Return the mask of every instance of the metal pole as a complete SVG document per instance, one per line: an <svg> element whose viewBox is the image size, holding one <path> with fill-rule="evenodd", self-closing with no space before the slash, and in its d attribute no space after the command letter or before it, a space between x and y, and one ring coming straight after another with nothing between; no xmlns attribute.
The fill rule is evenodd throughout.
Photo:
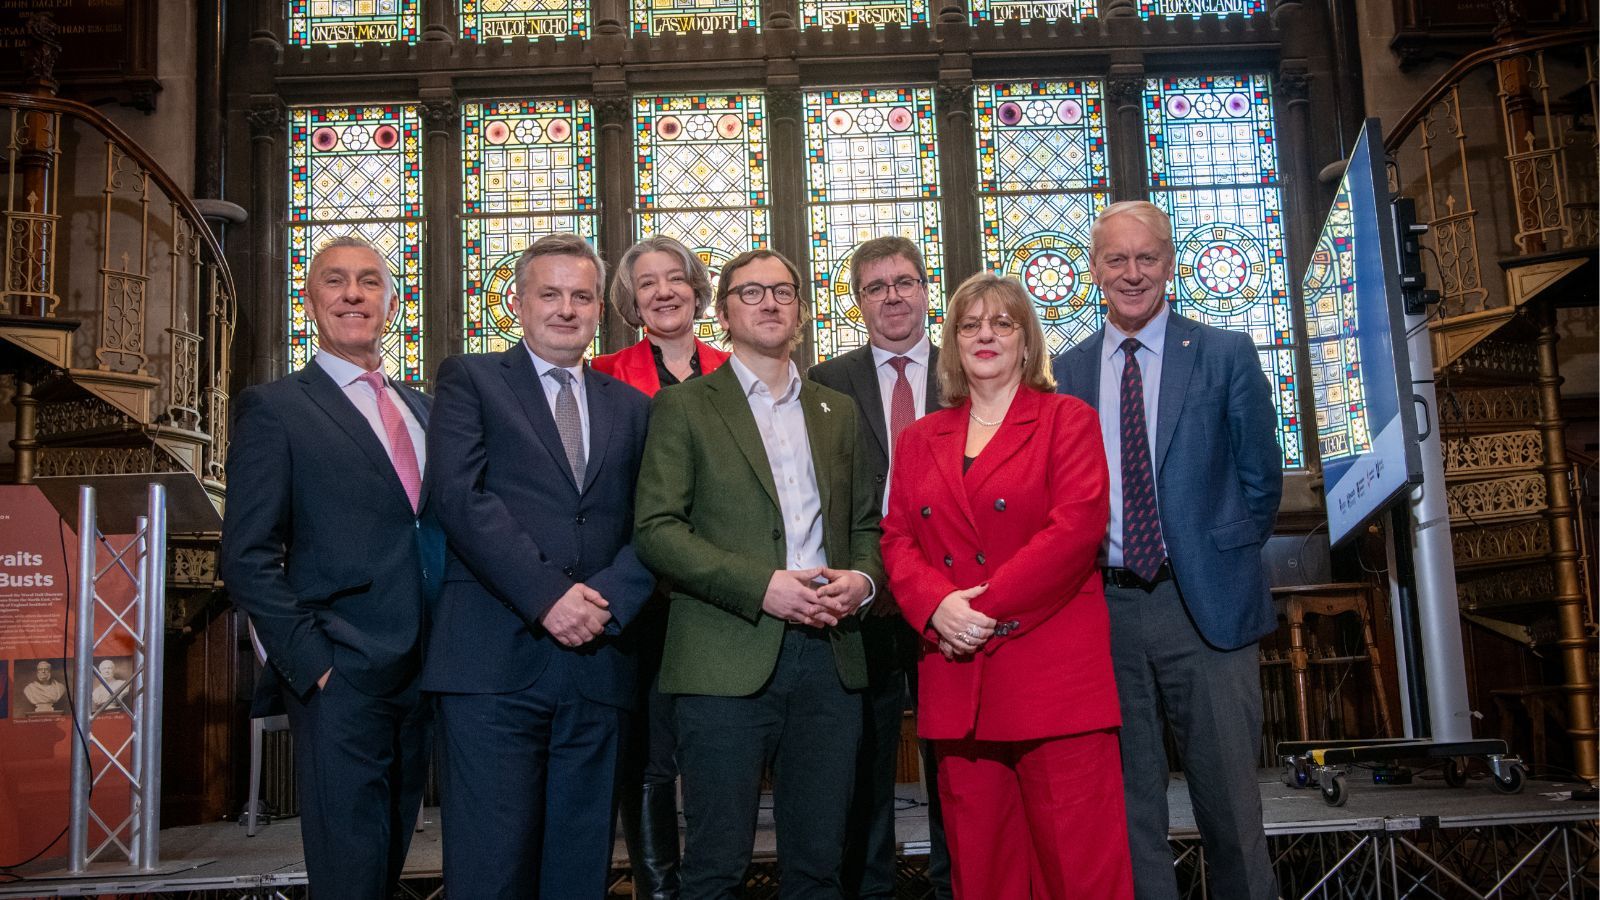
<svg viewBox="0 0 1600 900"><path fill-rule="evenodd" d="M1473 716L1468 695L1461 627L1437 406L1431 338L1426 315L1406 315L1412 386L1417 412L1425 420L1419 423L1419 445L1424 478L1422 484L1412 489L1406 503L1411 519L1422 659L1432 739L1440 741L1471 740Z"/></svg>
<svg viewBox="0 0 1600 900"><path fill-rule="evenodd" d="M152 483L149 487L146 538L144 604L142 610L145 653L145 686L139 702L143 719L139 753L142 764L142 775L138 786L140 800L138 829L141 841L135 862L144 871L156 871L160 866L159 846L162 726L162 698L164 687L164 612L167 523L165 487Z"/></svg>
<svg viewBox="0 0 1600 900"><path fill-rule="evenodd" d="M132 628L137 631L134 652L139 696L132 711L132 740L130 808L132 818L131 833L128 843L128 862L130 867L138 864L144 839L140 817L145 779L145 761L143 749L146 739L146 718L143 697L148 689L149 658L148 649L148 636L144 625L145 611L148 605L148 548L149 520L147 514L136 517L136 532L132 546L135 587Z"/></svg>
<svg viewBox="0 0 1600 900"><path fill-rule="evenodd" d="M95 489L87 485L79 485L78 563L73 612L75 618L73 714L73 733L71 737L71 780L68 849L70 871L76 875L86 872L90 790L92 781L89 769L90 763L86 745L91 726L91 691L96 561Z"/></svg>

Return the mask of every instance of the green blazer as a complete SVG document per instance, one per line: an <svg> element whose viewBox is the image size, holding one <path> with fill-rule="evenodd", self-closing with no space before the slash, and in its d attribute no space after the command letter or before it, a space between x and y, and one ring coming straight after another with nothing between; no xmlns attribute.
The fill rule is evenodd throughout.
<svg viewBox="0 0 1600 900"><path fill-rule="evenodd" d="M665 692L739 697L754 694L767 682L776 665L786 623L762 611L762 600L773 572L787 567L784 527L769 463L753 414L731 365L661 392L654 398L637 490L634 546L642 561L659 577L671 603L659 686ZM879 546L881 531L870 462L858 438L856 407L847 396L803 379L800 394L821 501L825 558L830 567L863 571L882 589L885 584ZM868 678L857 616L828 629L841 682L847 690L865 687Z"/></svg>

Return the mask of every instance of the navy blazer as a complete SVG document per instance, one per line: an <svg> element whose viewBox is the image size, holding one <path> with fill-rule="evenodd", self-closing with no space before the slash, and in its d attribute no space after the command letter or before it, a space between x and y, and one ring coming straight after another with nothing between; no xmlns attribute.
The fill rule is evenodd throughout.
<svg viewBox="0 0 1600 900"><path fill-rule="evenodd" d="M1276 628L1276 619L1261 559L1261 551L1275 524L1282 491L1281 452L1276 439L1277 418L1255 346L1248 335L1215 328L1171 313L1168 317L1162 365L1153 460L1162 533L1183 600L1203 639L1220 650L1243 648ZM1057 357L1052 366L1059 390L1098 407L1103 329Z"/></svg>
<svg viewBox="0 0 1600 900"><path fill-rule="evenodd" d="M649 401L638 389L589 369L584 376L590 433L584 485L575 485L555 421L526 347L520 343L502 353L450 357L440 366L428 445L429 463L425 486L429 513L437 518L448 540L444 582L433 616L422 689L442 693L504 693L528 688L551 667L564 667L585 698L624 709L633 704L636 663L625 628L651 595L655 581L636 556L631 543L635 486L648 422ZM564 648L538 624L543 614L577 581L605 596L613 618L605 633L581 648Z"/></svg>
<svg viewBox="0 0 1600 900"><path fill-rule="evenodd" d="M323 673L333 667L365 694L389 695L408 686L419 672L424 626L424 563L430 535L420 524L383 445L368 422L321 367L314 362L280 380L246 389L238 398L227 463L228 489L221 553L221 573L232 599L249 614L275 671L298 697L309 697ZM429 398L396 382L397 391L425 430L429 422Z"/></svg>

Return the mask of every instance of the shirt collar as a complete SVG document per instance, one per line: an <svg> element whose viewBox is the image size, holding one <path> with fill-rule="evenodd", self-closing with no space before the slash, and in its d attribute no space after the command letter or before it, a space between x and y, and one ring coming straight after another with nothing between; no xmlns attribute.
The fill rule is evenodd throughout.
<svg viewBox="0 0 1600 900"><path fill-rule="evenodd" d="M1107 320L1104 329L1102 352L1102 358L1108 360L1121 351L1121 345L1127 337L1132 337L1140 341L1143 347L1159 357L1163 355L1167 321L1170 315L1171 304L1164 301L1156 314L1139 332L1133 335L1125 335Z"/></svg>
<svg viewBox="0 0 1600 900"><path fill-rule="evenodd" d="M758 393L770 396L771 392L764 381L743 363L736 354L731 354L728 361L731 366L744 394L747 398ZM787 362L788 376L785 389L781 396L774 397L774 403L782 403L797 397L800 389L800 381L797 368L791 359Z"/></svg>
<svg viewBox="0 0 1600 900"><path fill-rule="evenodd" d="M521 344L526 350L532 361L538 378L543 379L551 369L562 368L573 375L575 387L580 387L583 383L583 366L581 362L578 366L568 367L558 366L544 359L532 350L525 341Z"/></svg>
<svg viewBox="0 0 1600 900"><path fill-rule="evenodd" d="M930 355L931 341L925 333L917 344L902 354L889 351L874 345L870 345L875 368L880 368L886 365L894 358L902 355L926 369Z"/></svg>
<svg viewBox="0 0 1600 900"><path fill-rule="evenodd" d="M342 388L354 383L357 379L366 374L366 370L356 364L320 349L313 357L314 362ZM379 373L384 374L380 364ZM385 383L389 380L385 374Z"/></svg>

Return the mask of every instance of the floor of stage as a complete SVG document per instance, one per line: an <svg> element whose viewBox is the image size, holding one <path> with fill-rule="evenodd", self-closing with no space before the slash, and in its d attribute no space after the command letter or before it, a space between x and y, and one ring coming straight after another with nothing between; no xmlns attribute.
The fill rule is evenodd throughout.
<svg viewBox="0 0 1600 900"><path fill-rule="evenodd" d="M1345 831L1376 831L1420 827L1412 822L1443 828L1592 819L1598 814L1594 803L1571 800L1571 785L1530 780L1521 795L1494 793L1486 779L1475 779L1464 788L1450 789L1433 773L1423 773L1415 784L1400 786L1358 784L1352 772L1348 804L1340 809L1327 806L1317 790L1297 790L1283 786L1276 771L1263 770L1259 780L1268 835ZM85 876L64 877L60 865L32 867L27 882L0 884L0 897L17 897L191 891L304 884L305 873L297 818L289 818L262 827L254 838L247 838L243 827L231 821L161 831L162 872L153 875L129 874L121 864L98 865ZM926 799L920 785L899 785L897 833L906 857L924 855L927 849ZM437 878L441 870L441 831L437 809L427 808L422 831L415 835L407 867L406 878ZM1169 795L1175 840L1196 837L1187 789L1181 777L1174 777ZM769 797L765 798L755 845L756 859L773 857L775 844ZM626 867L626 856L619 840L614 852L615 865Z"/></svg>

